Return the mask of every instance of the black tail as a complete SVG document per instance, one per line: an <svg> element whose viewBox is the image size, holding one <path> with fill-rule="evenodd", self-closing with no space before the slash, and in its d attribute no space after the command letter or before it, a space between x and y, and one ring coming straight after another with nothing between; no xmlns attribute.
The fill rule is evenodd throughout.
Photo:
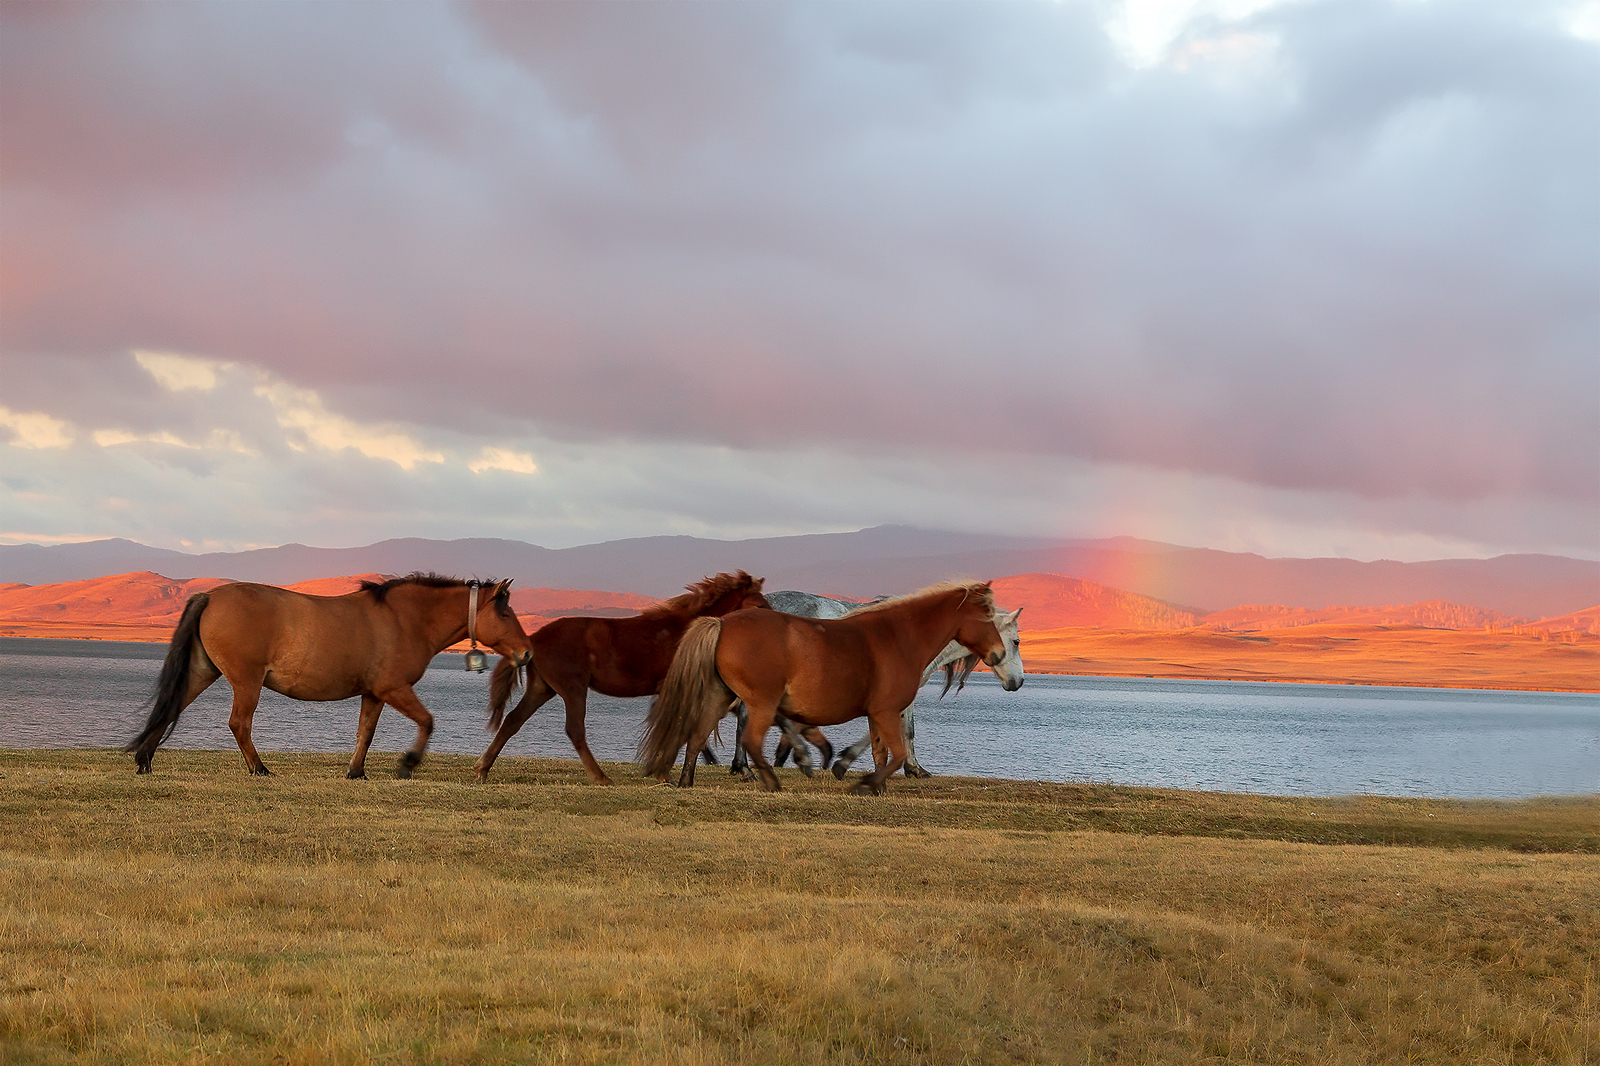
<svg viewBox="0 0 1600 1066"><path fill-rule="evenodd" d="M201 616L209 602L209 593L197 593L189 598L173 637L160 675L148 720L142 732L126 745L124 750L135 754L139 773L149 773L154 752L170 735L176 725L188 687L193 648L197 640Z"/></svg>

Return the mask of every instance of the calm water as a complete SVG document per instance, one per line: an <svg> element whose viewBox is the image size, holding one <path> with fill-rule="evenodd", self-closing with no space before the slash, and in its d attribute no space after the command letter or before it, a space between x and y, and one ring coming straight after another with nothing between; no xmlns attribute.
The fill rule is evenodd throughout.
<svg viewBox="0 0 1600 1066"><path fill-rule="evenodd" d="M964 691L940 701L936 684L918 696L917 748L920 760L935 773L1128 784L1288 795L1380 795L1506 798L1600 792L1600 695L1046 676L1033 674L1019 692L1005 693L989 675L977 674ZM119 747L138 730L166 648L156 644L0 638L0 748ZM347 753L353 745L359 701L305 704L265 691L255 718L254 738L259 750ZM415 688L437 719L432 750L476 755L486 746L487 676L464 673L459 656L444 655ZM601 760L631 760L648 701L612 699L590 693L588 723L590 743ZM226 723L232 694L220 680L185 712L169 745L190 748L236 750ZM546 705L507 747L503 755L571 758L558 698ZM373 752L401 752L414 738L414 725L388 708L377 731ZM839 748L862 736L865 724L829 728ZM387 770L390 760L374 757L372 768Z"/></svg>

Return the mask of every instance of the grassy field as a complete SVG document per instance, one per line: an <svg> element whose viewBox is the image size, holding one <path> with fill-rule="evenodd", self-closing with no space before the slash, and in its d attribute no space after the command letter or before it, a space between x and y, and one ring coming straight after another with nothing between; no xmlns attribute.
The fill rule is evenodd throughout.
<svg viewBox="0 0 1600 1066"><path fill-rule="evenodd" d="M469 758L432 756L414 780L345 781L340 756L277 756L275 779L247 778L237 753L161 752L153 777L135 778L129 756L92 752L0 752L0 1062L370 1063L619 1062L718 1063L1399 1062L1600 1064L1600 797L1511 803L1371 799L1309 800L949 778L895 782L887 798L846 797L836 782L784 776L785 792L770 796L711 772L692 793L656 786L617 766L615 789L587 786L574 762L501 759L491 785L470 785Z"/></svg>

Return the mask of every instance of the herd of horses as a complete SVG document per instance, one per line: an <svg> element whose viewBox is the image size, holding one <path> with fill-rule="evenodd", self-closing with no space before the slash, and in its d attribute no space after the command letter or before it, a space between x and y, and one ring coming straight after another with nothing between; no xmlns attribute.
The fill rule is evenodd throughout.
<svg viewBox="0 0 1600 1066"><path fill-rule="evenodd" d="M307 702L362 698L356 743L346 776L363 779L367 752L383 707L390 705L417 724L417 739L400 758L396 775L408 778L422 760L435 723L413 688L436 654L466 638L501 655L490 682L489 725L495 735L476 765L476 778L485 782L503 746L547 700L559 694L566 708L565 730L592 782L612 783L588 747L585 723L587 691L618 697L654 696L637 753L644 772L666 782L681 751L685 758L676 784L692 787L697 760L714 761L706 742L726 714L739 716L734 770L776 791L780 783L763 750L770 729L781 730L777 764L791 754L809 776L811 745L838 777L871 745L875 768L854 785L855 791L881 793L894 772L928 777L914 756L912 702L921 686L940 668L946 672L944 691L961 686L980 662L992 669L1008 692L1024 681L1016 612L999 610L988 582L943 583L904 596L859 604L801 593L762 594L763 581L741 570L705 578L671 599L625 618L567 617L527 634L509 605L510 581L471 581L422 573L370 583L345 596L313 596L261 584L233 583L190 597L171 641L144 729L127 745L140 774L150 773L155 750L171 735L183 710L221 676L234 691L229 725L251 774L270 774L251 740L252 719L263 688ZM867 717L869 735L833 760L832 747L818 727L843 723ZM523 693L514 707L506 708L519 685Z"/></svg>

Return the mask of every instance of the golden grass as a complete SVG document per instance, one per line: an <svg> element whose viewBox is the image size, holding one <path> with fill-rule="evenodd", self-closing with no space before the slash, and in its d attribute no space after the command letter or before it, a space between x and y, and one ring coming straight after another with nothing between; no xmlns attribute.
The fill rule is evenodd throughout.
<svg viewBox="0 0 1600 1066"><path fill-rule="evenodd" d="M1291 799L945 778L894 784L887 798L847 797L836 782L783 777L787 792L769 796L710 772L691 793L654 786L617 766L618 788L589 787L573 762L501 759L491 786L470 785L470 758L433 756L413 781L346 782L338 756L278 756L276 779L247 778L235 753L160 752L153 777L135 778L129 757L95 752L0 752L0 1061L248 1063L665 1062L675 1063L1300 1062L1600 1063L1600 798L1515 803Z"/></svg>
<svg viewBox="0 0 1600 1066"><path fill-rule="evenodd" d="M1024 633L1024 658L1029 672L1090 675L1161 677L1565 691L1600 691L1600 637L1592 634L1430 629L1412 626L1322 624L1247 632L1221 632L1204 627L1170 631L1149 631L1073 628Z"/></svg>

